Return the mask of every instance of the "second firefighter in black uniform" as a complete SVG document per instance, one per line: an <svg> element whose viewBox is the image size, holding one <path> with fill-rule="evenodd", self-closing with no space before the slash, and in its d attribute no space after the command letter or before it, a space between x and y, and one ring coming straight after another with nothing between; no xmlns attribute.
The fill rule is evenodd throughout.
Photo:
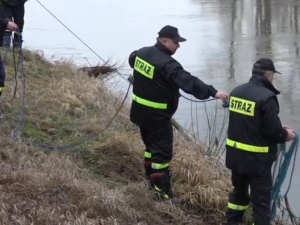
<svg viewBox="0 0 300 225"><path fill-rule="evenodd" d="M210 97L219 98L226 102L228 95L224 92L219 92L212 86L206 84L196 77L192 75L183 68L179 62L175 60L172 56L180 46L178 42L183 42L187 39L180 37L177 28L167 25L160 30L158 34L157 43L153 46L142 48L133 52L129 57L129 64L134 69L133 76L133 99L131 107L130 116L131 121L139 126L142 139L145 145L145 159L144 163L146 176L152 186L164 199L168 199L172 198L172 194L170 182L170 171L169 164L172 158L173 146L173 131L171 119L177 109L180 95L179 89L194 96L199 99L206 99Z"/></svg>
<svg viewBox="0 0 300 225"><path fill-rule="evenodd" d="M272 180L271 167L277 156L277 144L292 140L295 136L292 129L282 126L281 122L278 116L279 112L279 104L277 98L279 91L272 85L274 74L279 72L277 72L273 63L270 59L263 58L254 63L250 81L237 87L230 93L229 104L229 116L228 137L226 143L226 165L232 172L232 182L234 189L229 196L228 209L226 215L227 220L226 225L237 225L241 223L244 213L248 206L251 198L253 217L253 225L270 225L270 208L271 202ZM249 196L249 186L251 191Z"/></svg>

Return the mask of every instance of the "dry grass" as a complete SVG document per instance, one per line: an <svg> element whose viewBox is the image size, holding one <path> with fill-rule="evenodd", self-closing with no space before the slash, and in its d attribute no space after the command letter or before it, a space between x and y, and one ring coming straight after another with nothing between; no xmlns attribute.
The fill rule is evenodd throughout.
<svg viewBox="0 0 300 225"><path fill-rule="evenodd" d="M188 149L183 149L176 154L172 163L174 178L176 181L177 189L180 195L186 201L187 205L195 209L202 207L206 209L224 209L227 205L228 192L230 187L230 180L228 171L224 169L224 167L215 163L210 159L204 156L199 151L195 151L192 146Z"/></svg>
<svg viewBox="0 0 300 225"><path fill-rule="evenodd" d="M51 145L66 145L83 140L87 136L94 133L95 137L84 144L70 149L58 149L54 151L11 141L8 136L18 123L21 111L22 89L22 76L18 75L19 83L16 98L12 100L14 81L7 81L2 102L5 110L6 120L1 123L0 146L0 224L98 224L119 225L136 224L142 225L159 224L206 224L217 225L222 218L230 185L227 172L223 166L204 156L199 149L201 146L186 141L178 135L175 142L175 154L172 162L174 191L182 200L181 204L172 204L168 202L158 202L153 199L154 195L149 191L143 178L143 148L137 128L130 123L128 116L128 107L123 107L116 119L105 132L101 132L122 102L122 93L113 96L106 87L104 81L88 76L69 61L47 62L39 53L25 51L24 63L27 74L27 91L26 98L27 114L25 122L21 129L21 139ZM7 61L8 77L13 77L11 54Z"/></svg>

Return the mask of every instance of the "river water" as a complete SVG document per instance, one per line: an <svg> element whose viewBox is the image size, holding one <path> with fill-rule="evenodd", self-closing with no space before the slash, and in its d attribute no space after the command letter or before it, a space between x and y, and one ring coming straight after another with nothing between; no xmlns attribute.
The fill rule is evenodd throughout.
<svg viewBox="0 0 300 225"><path fill-rule="evenodd" d="M161 27L168 24L178 27L181 36L187 38L187 42L182 43L174 58L181 62L184 68L204 81L218 89L230 92L235 86L248 81L254 61L261 57L268 57L273 59L276 67L282 74L276 76L274 84L281 92L279 99L281 107L280 116L283 124L291 126L300 133L300 103L299 48L299 30L300 0L159 0L132 0L128 1L114 0L47 0L26 2L26 10L24 34L24 46L31 49L41 49L47 57L55 56L57 58L64 57L71 58L79 65L95 64L103 62L99 58L53 17L55 16L104 59L111 58L115 61L124 62L125 66L121 73L127 74L131 72L126 64L128 56L133 50L154 44L157 33ZM199 131L196 135L202 140L206 140L208 123L206 118L208 113L212 123L216 123L216 133L219 133L226 114L221 102L217 101L196 104L182 98L175 118L186 128ZM298 191L300 187L300 160L298 156L292 186L289 194L292 207L299 215L300 197ZM217 110L217 119L212 119ZM52 16L42 5L53 14Z"/></svg>

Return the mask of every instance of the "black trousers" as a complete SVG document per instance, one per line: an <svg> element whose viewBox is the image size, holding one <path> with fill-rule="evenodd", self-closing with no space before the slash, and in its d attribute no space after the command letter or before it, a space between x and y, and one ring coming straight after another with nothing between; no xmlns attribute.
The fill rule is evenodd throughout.
<svg viewBox="0 0 300 225"><path fill-rule="evenodd" d="M144 157L147 158L145 159L151 161L152 165L151 167L158 170L161 169L165 169L167 164L171 161L173 152L173 128L171 122L169 122L156 129L148 129L140 127L140 130L141 136L146 148L146 152L148 157ZM154 168L156 166L153 166L154 165L158 165L158 167L159 168ZM159 165L163 165L160 169Z"/></svg>
<svg viewBox="0 0 300 225"><path fill-rule="evenodd" d="M232 183L234 187L233 191L229 195L228 209L226 213L227 220L234 223L242 220L245 211L250 201L251 201L252 205L253 215L253 225L269 225L270 223L271 198L272 184L272 180L271 167L267 167L261 174L253 175L246 175L238 173L232 171ZM251 191L249 196L249 186Z"/></svg>
<svg viewBox="0 0 300 225"><path fill-rule="evenodd" d="M14 22L18 25L18 30L21 34L23 32L24 22L25 9L25 5L23 4L16 6L13 7L2 4L1 7L1 15L2 13L4 17L9 19ZM15 33L14 36L14 40L13 38L14 43L18 43L20 39L22 42L22 35L20 38L19 35ZM0 33L0 38L1 42L2 42L4 34L4 32L2 33ZM1 44L2 47L2 43Z"/></svg>

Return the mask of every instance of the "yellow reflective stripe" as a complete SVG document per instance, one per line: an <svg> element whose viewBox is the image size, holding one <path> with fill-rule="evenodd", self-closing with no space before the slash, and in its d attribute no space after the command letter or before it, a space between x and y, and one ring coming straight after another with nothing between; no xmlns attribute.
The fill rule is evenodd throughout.
<svg viewBox="0 0 300 225"><path fill-rule="evenodd" d="M240 205L238 205L228 202L228 208L233 210L244 211L248 208L248 205L244 206Z"/></svg>
<svg viewBox="0 0 300 225"><path fill-rule="evenodd" d="M146 77L150 79L153 79L154 72L154 68L156 68L150 64L139 57L137 55L135 58L134 70L135 70Z"/></svg>
<svg viewBox="0 0 300 225"><path fill-rule="evenodd" d="M227 138L226 144L229 146L242 150L249 151L249 152L262 153L268 153L269 151L269 147L267 146L256 146L242 143L231 140Z"/></svg>
<svg viewBox="0 0 300 225"><path fill-rule="evenodd" d="M134 94L132 94L132 96L133 100L140 104L150 107L158 109L167 109L167 103L160 103L147 100L139 97Z"/></svg>
<svg viewBox="0 0 300 225"><path fill-rule="evenodd" d="M161 163L163 164L157 163L152 163L151 165L152 169L163 169L168 167L169 165L169 163Z"/></svg>
<svg viewBox="0 0 300 225"><path fill-rule="evenodd" d="M152 156L153 155L149 152L145 151L144 153L144 157L147 158L149 158L149 160Z"/></svg>
<svg viewBox="0 0 300 225"><path fill-rule="evenodd" d="M3 88L4 87L0 87L0 92L2 92Z"/></svg>
<svg viewBox="0 0 300 225"><path fill-rule="evenodd" d="M252 101L246 100L244 99L231 96L229 102L229 110L231 111L253 117L254 115L255 107L256 103Z"/></svg>

